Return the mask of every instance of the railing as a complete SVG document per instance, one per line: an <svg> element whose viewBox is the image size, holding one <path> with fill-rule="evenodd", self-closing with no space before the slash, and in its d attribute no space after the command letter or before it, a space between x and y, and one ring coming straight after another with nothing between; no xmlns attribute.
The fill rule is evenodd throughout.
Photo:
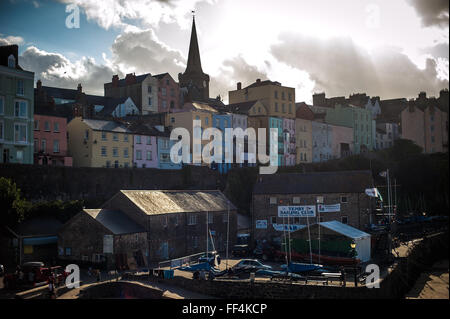
<svg viewBox="0 0 450 319"><path fill-rule="evenodd" d="M205 252L202 252L191 255L177 258L168 260L162 261L158 263L158 268L164 268L169 267L169 270L170 269L183 266L188 266L194 263L198 262L198 258L202 255L206 253Z"/></svg>

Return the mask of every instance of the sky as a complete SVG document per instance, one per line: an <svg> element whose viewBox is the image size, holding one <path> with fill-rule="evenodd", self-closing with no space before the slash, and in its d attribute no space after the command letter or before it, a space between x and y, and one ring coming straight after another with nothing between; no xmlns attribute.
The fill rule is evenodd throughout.
<svg viewBox="0 0 450 319"><path fill-rule="evenodd" d="M325 92L328 97L364 93L384 99L417 96L420 91L426 91L429 96L438 96L441 89L449 87L449 0L276 0L132 0L0 0L0 45L19 44L19 63L24 69L35 72L35 80L41 79L43 85L74 88L80 83L86 93L103 95L103 83L110 82L114 73L123 78L128 72L157 74L167 72L178 82L178 73L185 70L194 9L203 70L210 75L210 95L228 101L228 91L234 90L238 81L245 86L253 83L256 79L277 81L296 90L296 101L311 103L313 93ZM73 27L75 11L79 11L79 26Z"/></svg>

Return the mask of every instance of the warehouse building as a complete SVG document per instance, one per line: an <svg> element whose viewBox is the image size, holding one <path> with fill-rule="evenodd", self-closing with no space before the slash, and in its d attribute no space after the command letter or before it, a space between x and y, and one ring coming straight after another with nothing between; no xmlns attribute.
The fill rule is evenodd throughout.
<svg viewBox="0 0 450 319"><path fill-rule="evenodd" d="M338 221L358 229L364 229L372 220L372 211L375 207L375 199L365 194L365 189L373 187L373 179L370 170L358 171L321 172L303 173L290 173L267 175L260 175L254 186L252 200L252 224L253 240L257 243L263 240L270 241L280 237L284 230L294 231L318 222Z"/></svg>

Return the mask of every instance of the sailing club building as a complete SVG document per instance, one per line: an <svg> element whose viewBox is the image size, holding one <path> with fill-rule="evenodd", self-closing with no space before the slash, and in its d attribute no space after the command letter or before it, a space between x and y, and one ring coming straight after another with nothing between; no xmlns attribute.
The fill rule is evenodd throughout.
<svg viewBox="0 0 450 319"><path fill-rule="evenodd" d="M376 204L375 199L365 194L365 189L373 187L373 177L369 170L357 171L316 172L306 173L284 173L268 175L259 175L253 189L252 204L252 224L253 242L269 241L278 240L285 230L295 231L318 222L338 221L358 229L365 229L372 220L371 213Z"/></svg>
<svg viewBox="0 0 450 319"><path fill-rule="evenodd" d="M109 200L100 209L85 209L76 215L64 225L58 234L58 250L60 259L96 263L106 263L111 270L115 267L130 269L135 269L141 267L148 267L157 262L186 256L206 251L207 229L210 233L208 245L209 250L225 251L228 237L230 248L236 243L237 235L237 209L219 190L121 190Z"/></svg>

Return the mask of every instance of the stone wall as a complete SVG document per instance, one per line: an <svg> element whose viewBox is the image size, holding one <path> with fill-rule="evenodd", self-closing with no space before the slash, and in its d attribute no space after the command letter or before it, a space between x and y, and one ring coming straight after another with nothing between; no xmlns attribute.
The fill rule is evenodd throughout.
<svg viewBox="0 0 450 319"><path fill-rule="evenodd" d="M132 167L128 169L71 167L59 167L35 165L5 164L0 164L0 176L10 178L17 184L26 198L33 201L46 200L78 200L82 199L88 202L95 202L95 206L100 205L110 198L120 190L133 189L224 189L224 177L206 167L190 166L182 170L137 169Z"/></svg>

